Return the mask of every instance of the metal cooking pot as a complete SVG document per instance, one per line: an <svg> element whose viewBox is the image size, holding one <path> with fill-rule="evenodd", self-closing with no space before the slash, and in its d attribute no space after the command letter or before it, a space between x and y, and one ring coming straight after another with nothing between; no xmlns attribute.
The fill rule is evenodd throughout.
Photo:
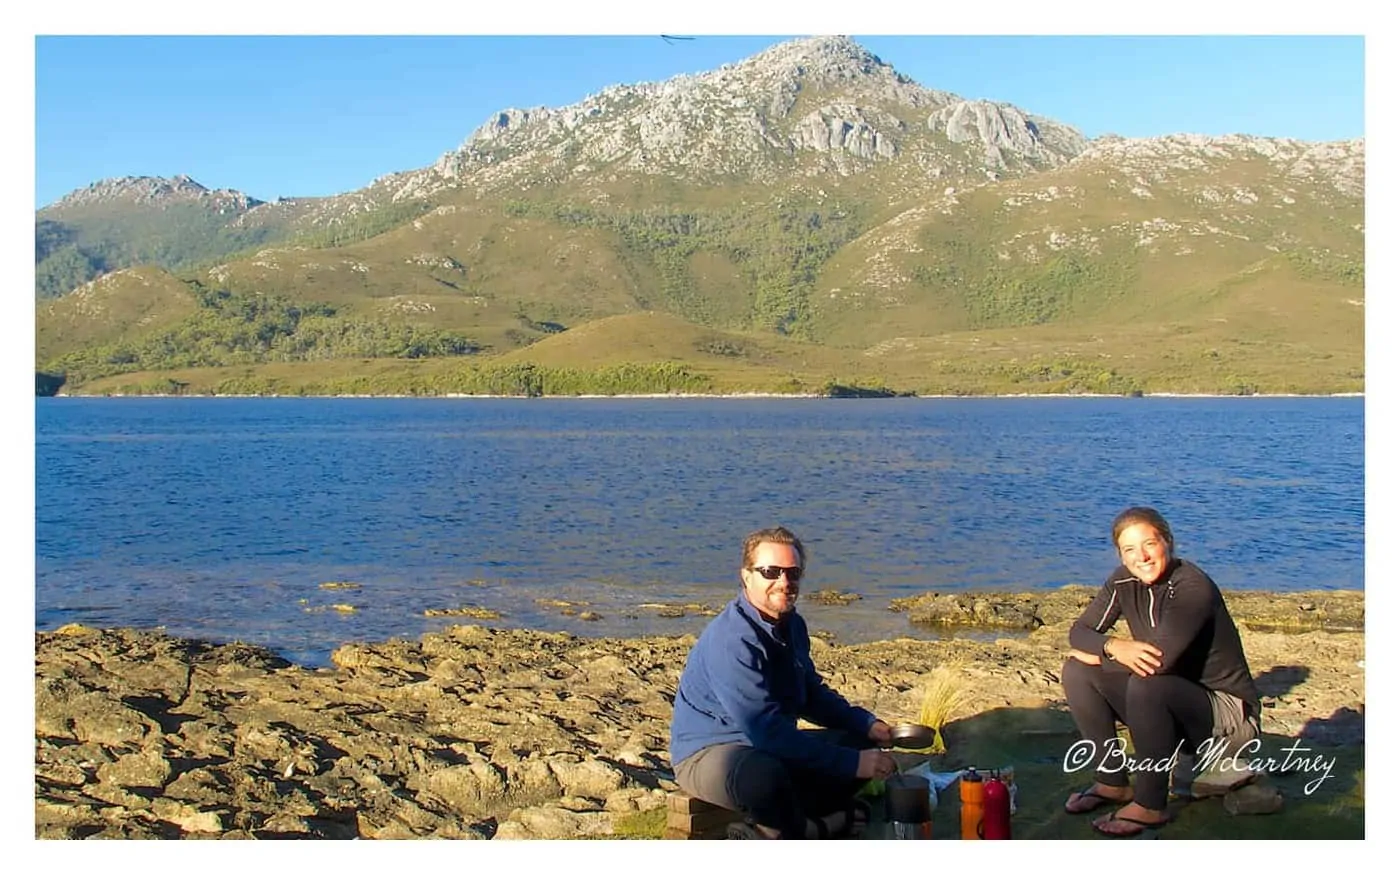
<svg viewBox="0 0 1400 875"><path fill-rule="evenodd" d="M930 747L934 743L935 733L933 728L925 725L914 723L900 723L892 727L892 746L904 749L917 750Z"/></svg>
<svg viewBox="0 0 1400 875"><path fill-rule="evenodd" d="M929 781L922 776L899 774L886 780L886 812L889 823L890 838L898 839L932 839L932 803Z"/></svg>

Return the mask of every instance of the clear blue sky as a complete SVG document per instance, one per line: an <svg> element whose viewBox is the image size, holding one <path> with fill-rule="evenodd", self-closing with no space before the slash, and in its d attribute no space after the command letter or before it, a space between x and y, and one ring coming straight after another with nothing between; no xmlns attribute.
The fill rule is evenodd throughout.
<svg viewBox="0 0 1400 875"><path fill-rule="evenodd" d="M39 36L35 38L35 207L51 203L70 191L109 176L188 174L206 186L238 189L260 199L334 194L360 188L384 173L424 167L458 145L491 114L506 107L565 106L611 84L661 80L738 61L790 36L704 36L669 43L658 36ZM1188 132L1217 135L1235 132L1321 141L1364 136L1364 39L1360 36L1141 36L863 36L854 39L920 84L964 96L1010 102L1028 111L1076 126L1089 137L1110 133L1136 137Z"/></svg>

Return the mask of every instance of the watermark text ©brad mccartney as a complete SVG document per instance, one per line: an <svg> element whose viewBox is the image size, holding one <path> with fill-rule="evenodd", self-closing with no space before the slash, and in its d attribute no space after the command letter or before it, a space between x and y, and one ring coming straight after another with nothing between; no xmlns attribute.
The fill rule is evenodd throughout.
<svg viewBox="0 0 1400 875"><path fill-rule="evenodd" d="M1242 744L1231 754L1228 739L1217 738L1204 741L1196 748L1193 772L1202 773L1212 769L1218 773L1278 773L1303 772L1317 775L1303 787L1305 795L1312 795L1331 774L1337 757L1325 758L1321 755L1306 756L1313 749L1303 746L1303 739L1296 739L1279 751L1283 759L1272 756L1261 756L1262 742L1256 738ZM1115 737L1107 741L1101 750L1096 742L1084 738L1070 746L1064 758L1063 767L1066 774L1088 768L1105 773L1130 772L1173 772L1181 759L1184 740L1167 756L1156 758L1142 757L1128 754L1123 738Z"/></svg>

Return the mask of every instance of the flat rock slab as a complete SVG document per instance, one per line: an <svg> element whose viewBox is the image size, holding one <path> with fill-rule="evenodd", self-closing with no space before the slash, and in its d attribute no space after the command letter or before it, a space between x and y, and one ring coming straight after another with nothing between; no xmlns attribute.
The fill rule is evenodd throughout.
<svg viewBox="0 0 1400 875"><path fill-rule="evenodd" d="M983 592L933 592L891 600L890 610L906 613L911 623L936 626L993 629L1033 630L1042 626L1062 626L1077 619L1098 591L1094 586L1071 585L1048 591L1025 593ZM1363 591L1315 591L1290 593L1226 590L1221 593L1238 625L1257 631L1301 632L1315 630L1337 632L1364 632L1365 602Z"/></svg>
<svg viewBox="0 0 1400 875"><path fill-rule="evenodd" d="M906 612L911 623L944 626L1030 630L1045 624L1038 615L1040 601L1036 596L1023 594L934 593L892 600L890 609Z"/></svg>

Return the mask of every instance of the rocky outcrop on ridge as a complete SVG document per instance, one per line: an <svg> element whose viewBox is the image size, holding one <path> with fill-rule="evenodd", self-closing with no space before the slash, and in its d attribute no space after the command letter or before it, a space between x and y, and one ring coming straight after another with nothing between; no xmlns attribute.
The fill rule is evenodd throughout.
<svg viewBox="0 0 1400 875"><path fill-rule="evenodd" d="M233 189L209 189L186 175L177 175L171 178L134 176L100 180L70 193L41 212L60 217L67 209L118 204L156 206L184 203L198 203L219 214L232 214L245 212L263 202Z"/></svg>
<svg viewBox="0 0 1400 875"><path fill-rule="evenodd" d="M1272 138L1247 135L1210 136L1195 134L1174 134L1150 138L1101 137L1090 142L1074 163L1082 165L1101 164L1140 174L1144 184L1168 180L1186 173L1209 171L1218 162L1246 158L1263 159L1283 170L1287 178L1296 182L1318 182L1346 197L1364 197L1365 165L1365 139L1356 139L1332 142L1308 142L1285 138Z"/></svg>
<svg viewBox="0 0 1400 875"><path fill-rule="evenodd" d="M1013 105L982 100L957 102L943 107L929 117L927 125L931 130L943 132L953 143L972 143L981 147L988 167L1002 169L1024 162L1041 167L1052 167L1065 163L1085 149L1089 142L1078 130L1049 119L1029 115Z"/></svg>

